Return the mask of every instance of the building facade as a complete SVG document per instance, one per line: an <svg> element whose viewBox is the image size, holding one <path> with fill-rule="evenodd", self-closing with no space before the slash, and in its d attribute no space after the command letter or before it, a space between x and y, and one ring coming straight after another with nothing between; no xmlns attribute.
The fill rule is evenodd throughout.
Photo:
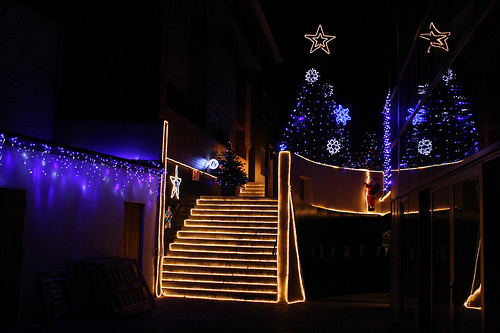
<svg viewBox="0 0 500 333"><path fill-rule="evenodd" d="M391 307L410 332L482 332L495 330L498 326L495 297L496 291L495 253L498 249L494 228L497 218L492 214L498 197L495 190L498 186L499 146L499 112L495 91L498 86L499 40L498 18L499 10L497 1L464 1L460 2L413 2L403 6L395 6L395 16L399 21L395 54L394 85L389 93L390 115L386 120L391 124L390 154L392 171L385 169L391 176Z"/></svg>
<svg viewBox="0 0 500 333"><path fill-rule="evenodd" d="M7 221L17 221L10 234L18 240L2 247L2 259L16 253L8 269L16 272L7 283L16 286L2 305L15 303L6 317L9 324L45 320L43 294L40 287L40 271L65 269L71 289L70 309L76 309L81 301L75 264L80 259L103 257L131 257L137 259L149 288L154 291L159 230L164 208L168 205L174 210L173 231L180 226L197 196L220 191L207 163L231 143L244 163L249 181L268 182L268 192L273 188L269 170L274 133L273 105L265 91L264 65L279 62L281 58L258 3L251 1L151 1L144 3L113 1L1 1L2 49L9 49L11 53L2 56L0 123L1 143L0 187L2 191L2 207L17 201L15 213L4 215ZM134 224L134 255L127 252L130 248L126 241L130 223ZM175 196L170 176L182 179Z"/></svg>

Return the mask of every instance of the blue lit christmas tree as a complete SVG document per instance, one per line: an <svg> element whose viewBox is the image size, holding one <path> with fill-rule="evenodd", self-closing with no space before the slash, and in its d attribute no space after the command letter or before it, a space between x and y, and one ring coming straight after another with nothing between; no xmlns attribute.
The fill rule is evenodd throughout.
<svg viewBox="0 0 500 333"><path fill-rule="evenodd" d="M288 150L320 163L342 166L349 166L351 161L349 150L349 132L346 128L347 121L351 120L349 109L337 104L333 91L333 87L329 84L322 82L320 75L315 69L310 69L306 74L304 83L299 93L296 106L292 112L280 143L280 150Z"/></svg>
<svg viewBox="0 0 500 333"><path fill-rule="evenodd" d="M402 152L401 167L417 167L458 161L478 152L478 132L475 125L471 102L466 96L464 89L458 84L456 75L452 70L448 70L426 101L418 111L408 109L407 121L413 116L409 130L402 144ZM427 86L420 86L419 94L425 94Z"/></svg>

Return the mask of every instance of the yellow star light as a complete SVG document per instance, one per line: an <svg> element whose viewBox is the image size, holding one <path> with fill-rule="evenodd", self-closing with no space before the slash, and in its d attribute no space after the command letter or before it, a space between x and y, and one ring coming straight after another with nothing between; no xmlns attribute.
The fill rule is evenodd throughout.
<svg viewBox="0 0 500 333"><path fill-rule="evenodd" d="M317 31L315 35L311 34L307 34L303 35L308 39L311 40L313 44L312 45L310 50L310 54L317 50L321 49L327 53L327 54L331 54L330 53L328 46L328 42L329 42L337 37L336 36L326 35L324 34L323 29L321 25L319 25Z"/></svg>
<svg viewBox="0 0 500 333"><path fill-rule="evenodd" d="M447 42L448 39L451 34L451 32L441 32L437 30L433 22L431 22L429 27L430 31L427 33L423 33L418 36L422 38L430 41L430 44L427 53L430 53L431 49L431 47L435 47L444 49L445 51L449 50Z"/></svg>

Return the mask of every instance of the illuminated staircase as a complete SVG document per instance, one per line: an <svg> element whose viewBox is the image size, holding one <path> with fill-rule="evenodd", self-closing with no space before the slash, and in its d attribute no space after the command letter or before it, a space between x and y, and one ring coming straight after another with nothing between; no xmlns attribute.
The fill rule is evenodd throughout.
<svg viewBox="0 0 500 333"><path fill-rule="evenodd" d="M247 182L240 191L240 196L247 197L265 197L265 185L264 183L254 182Z"/></svg>
<svg viewBox="0 0 500 333"><path fill-rule="evenodd" d="M175 241L171 243L163 261L162 288L164 296L184 297L265 302L275 302L277 298L277 257L274 253L278 222L278 199L255 197L236 197L202 196L192 210L182 229L178 232Z"/></svg>

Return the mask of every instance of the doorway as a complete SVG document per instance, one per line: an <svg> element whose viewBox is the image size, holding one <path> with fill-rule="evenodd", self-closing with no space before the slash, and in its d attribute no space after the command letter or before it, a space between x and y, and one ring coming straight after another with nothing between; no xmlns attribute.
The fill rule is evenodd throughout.
<svg viewBox="0 0 500 333"><path fill-rule="evenodd" d="M20 284L22 256L24 221L26 202L26 191L24 190L5 188L0 188L0 224L2 228L0 235L0 260L5 270L5 274L0 274L0 284L4 287L2 293L1 301L2 309L0 321L8 327L12 325L16 324L19 308Z"/></svg>
<svg viewBox="0 0 500 333"><path fill-rule="evenodd" d="M142 240L143 220L144 204L138 203L125 202L124 209L124 223L123 232L122 253L122 257L127 258L136 259L140 267L142 267Z"/></svg>
<svg viewBox="0 0 500 333"><path fill-rule="evenodd" d="M450 279L451 272L450 271L450 191L449 186L432 192L432 225L431 236L432 266L431 271L432 276L431 280L432 300L432 332L449 332L450 328L450 288L451 284Z"/></svg>

